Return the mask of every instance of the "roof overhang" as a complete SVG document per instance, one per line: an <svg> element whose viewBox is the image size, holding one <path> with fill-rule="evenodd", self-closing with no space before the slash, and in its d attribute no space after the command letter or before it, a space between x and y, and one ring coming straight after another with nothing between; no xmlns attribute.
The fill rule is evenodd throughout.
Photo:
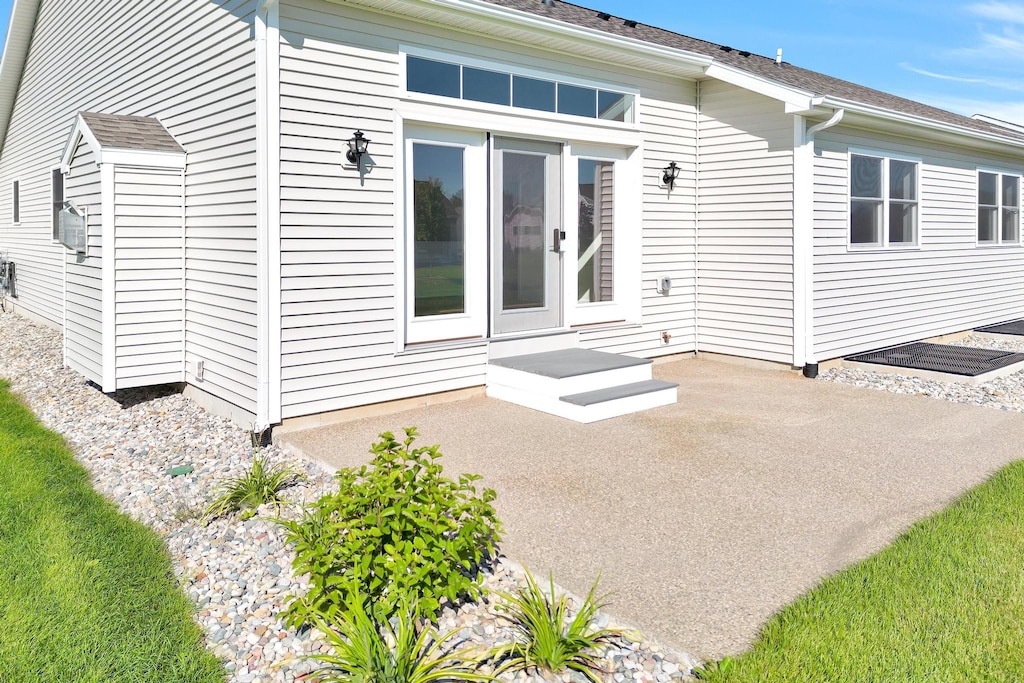
<svg viewBox="0 0 1024 683"><path fill-rule="evenodd" d="M0 150L3 149L9 124L32 37L35 20L39 5L39 0L13 0L0 67Z"/></svg>
<svg viewBox="0 0 1024 683"><path fill-rule="evenodd" d="M612 61L616 64L686 78L699 78L713 61L711 57L554 20L479 0L330 0L335 3L366 8L513 42L600 61Z"/></svg>
<svg viewBox="0 0 1024 683"><path fill-rule="evenodd" d="M96 165L106 163L173 169L184 169L186 165L186 153L162 150L117 147L101 144L81 114L77 114L61 158L61 172L67 173L74 158L80 141L84 140L94 153Z"/></svg>
<svg viewBox="0 0 1024 683"><path fill-rule="evenodd" d="M1024 150L1024 139L987 132L877 107L835 98L825 97L818 108L826 116L838 109L846 110L844 124L904 136L962 146L1019 157Z"/></svg>

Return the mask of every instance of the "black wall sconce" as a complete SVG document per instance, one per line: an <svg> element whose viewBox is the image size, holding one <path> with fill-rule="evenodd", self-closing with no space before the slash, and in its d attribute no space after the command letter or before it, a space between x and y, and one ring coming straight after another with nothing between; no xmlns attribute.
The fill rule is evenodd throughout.
<svg viewBox="0 0 1024 683"><path fill-rule="evenodd" d="M347 142L349 148L346 153L346 157L349 162L360 166L362 157L367 153L368 145L371 141L365 137L362 131L357 130L352 137Z"/></svg>
<svg viewBox="0 0 1024 683"><path fill-rule="evenodd" d="M665 185L667 185L670 190L674 189L674 185L679 176L681 169L673 160L667 167L663 169L663 175L662 180Z"/></svg>

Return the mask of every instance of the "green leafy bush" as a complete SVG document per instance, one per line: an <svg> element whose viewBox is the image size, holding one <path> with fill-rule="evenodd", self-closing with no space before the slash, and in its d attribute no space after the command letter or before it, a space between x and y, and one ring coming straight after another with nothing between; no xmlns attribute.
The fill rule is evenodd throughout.
<svg viewBox="0 0 1024 683"><path fill-rule="evenodd" d="M354 584L372 601L376 615L383 620L397 613L402 604L415 605L419 614L433 616L444 603L454 604L461 599L478 600L480 593L481 565L493 558L501 527L491 503L497 497L491 488L478 493L473 483L481 477L462 474L457 482L443 476L438 446L411 448L417 435L415 428L407 428L405 441L399 443L391 432L384 432L370 450L374 456L368 467L341 469L334 475L340 488L317 501L299 520L282 522L297 554L293 566L297 574L310 574L309 592L305 597L293 599L285 614L292 625L305 625L316 615L329 621L342 612Z"/></svg>
<svg viewBox="0 0 1024 683"><path fill-rule="evenodd" d="M497 593L506 602L499 607L513 624L514 641L492 648L491 655L498 665L496 673L512 670L517 671L533 668L558 675L568 670L578 671L594 683L600 683L599 673L604 673L597 658L600 650L626 634L617 630L594 627L596 613L605 605L604 598L596 597L597 581L574 616L570 619L570 599L564 594L556 598L553 579L549 576L549 591L544 593L527 569L526 574L527 586L517 594L502 592Z"/></svg>
<svg viewBox="0 0 1024 683"><path fill-rule="evenodd" d="M467 649L445 651L443 644L450 641L457 631L439 636L433 628L423 628L417 636L416 623L418 618L415 611L403 605L391 620L381 619L366 608L367 598L356 584L347 589L344 609L339 610L329 622L315 615L312 622L324 633L333 652L329 654L316 654L311 657L327 665L314 674L321 683L430 683L434 681L486 681L495 679L475 671L480 661Z"/></svg>
<svg viewBox="0 0 1024 683"><path fill-rule="evenodd" d="M245 514L251 516L255 508L266 503L280 504L286 502L280 495L280 491L305 479L304 475L297 469L290 466L270 465L268 457L258 454L254 456L252 466L241 476L224 481L217 489L215 498L205 510L204 516L207 521L238 510L246 510Z"/></svg>

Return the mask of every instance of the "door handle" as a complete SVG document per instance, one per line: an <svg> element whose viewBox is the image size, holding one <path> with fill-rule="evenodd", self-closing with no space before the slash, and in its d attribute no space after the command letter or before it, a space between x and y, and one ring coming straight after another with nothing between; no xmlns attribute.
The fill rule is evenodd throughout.
<svg viewBox="0 0 1024 683"><path fill-rule="evenodd" d="M562 251L561 244L562 240L566 239L566 235L565 231L554 227L553 232L553 237L552 252L557 253L561 253Z"/></svg>

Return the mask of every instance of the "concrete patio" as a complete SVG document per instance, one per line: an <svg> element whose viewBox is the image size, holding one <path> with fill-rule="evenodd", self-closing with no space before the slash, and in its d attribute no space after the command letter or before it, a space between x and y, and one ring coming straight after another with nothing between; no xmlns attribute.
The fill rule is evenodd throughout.
<svg viewBox="0 0 1024 683"><path fill-rule="evenodd" d="M440 443L448 473L477 472L498 492L497 508L505 527L504 553L541 576L552 570L557 583L584 594L600 572L602 589L615 592L609 612L661 642L701 657L718 657L747 649L771 614L836 570L883 547L908 525L938 509L1006 463L1020 457L1024 434L1024 414L806 380L795 374L736 366L709 360L687 360L655 365L655 378L680 383L678 404L585 426L485 397L283 435L285 442L312 457L338 467L365 463L369 446L379 432L417 425L423 444Z"/></svg>

